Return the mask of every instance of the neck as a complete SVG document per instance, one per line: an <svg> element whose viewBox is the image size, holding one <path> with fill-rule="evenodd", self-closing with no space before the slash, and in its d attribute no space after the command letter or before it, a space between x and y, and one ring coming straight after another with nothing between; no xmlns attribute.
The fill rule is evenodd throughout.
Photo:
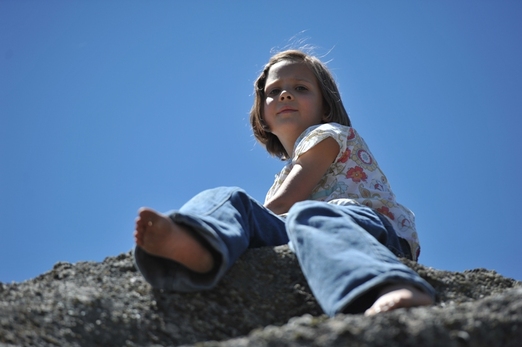
<svg viewBox="0 0 522 347"><path fill-rule="evenodd" d="M297 139L301 134L301 133L297 134L292 134L276 135L283 146L287 154L288 154L288 158L292 158L294 149L295 143Z"/></svg>

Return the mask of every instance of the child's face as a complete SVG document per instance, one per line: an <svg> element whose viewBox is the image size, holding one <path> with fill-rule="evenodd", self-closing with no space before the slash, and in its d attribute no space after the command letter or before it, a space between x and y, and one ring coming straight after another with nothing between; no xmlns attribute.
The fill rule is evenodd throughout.
<svg viewBox="0 0 522 347"><path fill-rule="evenodd" d="M263 118L272 133L281 140L281 136L294 136L295 140L305 130L310 126L320 124L324 115L323 98L316 77L306 64L297 62L285 61L281 61L270 67L265 86L265 96L263 111Z"/></svg>

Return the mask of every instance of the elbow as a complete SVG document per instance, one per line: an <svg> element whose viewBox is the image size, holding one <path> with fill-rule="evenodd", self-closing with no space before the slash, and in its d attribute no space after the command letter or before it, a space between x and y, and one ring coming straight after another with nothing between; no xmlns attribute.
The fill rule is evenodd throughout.
<svg viewBox="0 0 522 347"><path fill-rule="evenodd" d="M292 205L293 204L288 204L281 201L271 201L263 205L274 213L280 215L288 212L288 211Z"/></svg>

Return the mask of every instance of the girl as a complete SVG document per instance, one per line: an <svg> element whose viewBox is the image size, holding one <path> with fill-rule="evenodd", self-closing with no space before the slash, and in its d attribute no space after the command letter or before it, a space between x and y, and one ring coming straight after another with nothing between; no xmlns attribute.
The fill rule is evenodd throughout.
<svg viewBox="0 0 522 347"><path fill-rule="evenodd" d="M212 288L245 250L250 247L273 246L289 243L295 252L312 291L324 311L331 316L341 312L373 314L398 308L433 304L434 289L413 271L398 260L396 255L416 260L420 250L412 212L397 203L384 174L363 140L352 127L333 77L321 60L300 51L290 50L273 55L255 83L255 98L250 117L254 134L271 154L288 161L268 193L263 207L239 188L223 187L201 192L178 210L165 215L147 208L140 209L136 223L134 256L138 269L153 287L171 290L192 291Z"/></svg>

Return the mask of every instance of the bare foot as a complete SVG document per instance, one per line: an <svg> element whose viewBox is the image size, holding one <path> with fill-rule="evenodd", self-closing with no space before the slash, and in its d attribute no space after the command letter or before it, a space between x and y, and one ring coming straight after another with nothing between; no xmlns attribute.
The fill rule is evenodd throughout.
<svg viewBox="0 0 522 347"><path fill-rule="evenodd" d="M365 313L366 316L374 315L381 312L385 312L400 308L412 307L429 305L433 304L433 300L430 295L411 285L395 284L384 287L380 292L379 297L369 309Z"/></svg>
<svg viewBox="0 0 522 347"><path fill-rule="evenodd" d="M141 208L138 213L134 235L136 244L148 253L154 255L177 261L193 271L203 273L210 271L214 265L214 260L209 250L193 237L186 227L175 223L167 216L147 208Z"/></svg>

